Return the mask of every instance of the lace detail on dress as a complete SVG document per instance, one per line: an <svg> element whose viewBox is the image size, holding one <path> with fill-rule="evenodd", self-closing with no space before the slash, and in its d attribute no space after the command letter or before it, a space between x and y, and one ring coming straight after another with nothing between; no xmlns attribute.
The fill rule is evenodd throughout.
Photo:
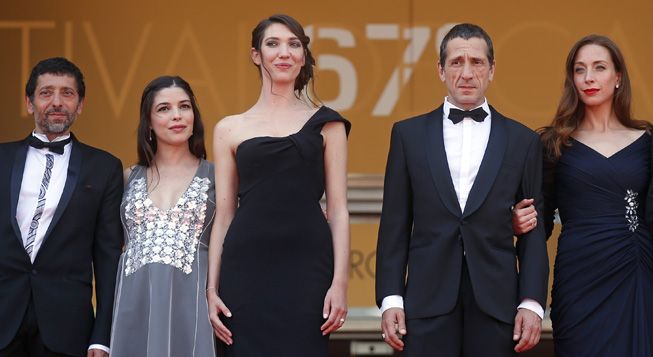
<svg viewBox="0 0 653 357"><path fill-rule="evenodd" d="M636 230L639 225L639 219L637 214L637 210L639 205L637 195L638 197L638 193L629 189L625 192L627 193L624 199L626 202L626 213L625 217L630 231L633 232Z"/></svg>
<svg viewBox="0 0 653 357"><path fill-rule="evenodd" d="M175 206L167 210L161 210L153 204L148 195L145 178L141 177L132 181L126 195L125 218L129 239L126 254L125 275L129 276L143 266L150 263L161 263L175 267L187 274L191 273L197 247L204 223L210 182L208 178L194 177L189 186Z"/></svg>

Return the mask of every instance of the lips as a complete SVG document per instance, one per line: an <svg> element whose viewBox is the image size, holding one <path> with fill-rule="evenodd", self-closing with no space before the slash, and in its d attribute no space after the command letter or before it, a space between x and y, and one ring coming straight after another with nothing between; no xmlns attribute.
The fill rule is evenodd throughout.
<svg viewBox="0 0 653 357"><path fill-rule="evenodd" d="M288 69L292 67L292 65L287 63L282 63L278 64L275 64L275 67L282 69Z"/></svg>
<svg viewBox="0 0 653 357"><path fill-rule="evenodd" d="M586 89L582 91L587 95L591 96L594 95L599 92L599 89L593 88L589 88L591 89Z"/></svg>
<svg viewBox="0 0 653 357"><path fill-rule="evenodd" d="M183 131L187 126L181 125L177 125L169 128L169 130L171 130L177 132Z"/></svg>

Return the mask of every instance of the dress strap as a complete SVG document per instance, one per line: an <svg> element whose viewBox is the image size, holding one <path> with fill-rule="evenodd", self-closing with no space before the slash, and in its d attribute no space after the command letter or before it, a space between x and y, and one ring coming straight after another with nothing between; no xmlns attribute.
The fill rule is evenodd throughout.
<svg viewBox="0 0 653 357"><path fill-rule="evenodd" d="M317 131L321 131L322 127L328 122L338 121L344 123L347 136L351 129L351 124L348 120L344 118L336 111L328 107L323 106L314 114L314 118L309 119L310 121L309 126L311 130Z"/></svg>

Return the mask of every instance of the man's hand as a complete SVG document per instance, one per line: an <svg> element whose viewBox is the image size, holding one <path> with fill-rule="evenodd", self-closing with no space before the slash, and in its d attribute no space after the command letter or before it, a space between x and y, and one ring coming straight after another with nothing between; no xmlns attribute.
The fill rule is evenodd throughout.
<svg viewBox="0 0 653 357"><path fill-rule="evenodd" d="M95 349L95 348L93 349L89 349L87 353L87 357L108 357L109 355L108 353L100 349Z"/></svg>
<svg viewBox="0 0 653 357"><path fill-rule="evenodd" d="M514 350L519 353L529 350L539 343L541 332L542 319L534 312L524 308L520 308L515 318L515 323L513 337L513 341L519 341Z"/></svg>
<svg viewBox="0 0 653 357"><path fill-rule="evenodd" d="M382 329L384 341L394 349L403 352L404 344L401 338L407 334L405 322L405 317L404 310L400 308L390 308L382 313Z"/></svg>

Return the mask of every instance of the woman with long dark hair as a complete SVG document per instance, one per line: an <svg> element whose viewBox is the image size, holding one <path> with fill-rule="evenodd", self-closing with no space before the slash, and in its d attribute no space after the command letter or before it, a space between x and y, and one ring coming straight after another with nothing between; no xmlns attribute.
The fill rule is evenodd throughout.
<svg viewBox="0 0 653 357"><path fill-rule="evenodd" d="M215 341L209 320L205 294L208 259L208 243L215 211L214 166L205 160L204 131L200 113L193 91L187 82L180 77L164 76L155 79L146 86L142 94L137 143L138 164L125 171L126 184L121 210L126 242L125 251L121 257L117 279L110 355L119 357L212 356L216 354Z"/></svg>
<svg viewBox="0 0 653 357"><path fill-rule="evenodd" d="M567 56L564 90L553 123L540 131L545 150L544 175L544 222L547 235L552 233L554 210L558 209L562 226L555 263L551 310L556 356L653 356L653 241L644 213L653 207L645 207L651 174L651 146L650 123L631 117L631 87L624 59L616 44L607 37L590 34L578 41ZM515 211L513 223L517 234L530 230L538 222L531 207L521 208L523 201Z"/></svg>
<svg viewBox="0 0 653 357"><path fill-rule="evenodd" d="M317 106L307 93L307 87L312 81L315 61L308 46L309 40L300 24L288 15L274 15L260 22L252 32L251 59L258 69L261 77L261 90L257 102L246 112L224 118L215 127L214 155L216 164L216 190L217 212L215 228L211 238L208 283L207 291L211 321L218 338L225 343L225 356L326 356L329 333L339 328L346 319L346 294L348 278L349 230L346 191L347 134L351 125L335 111L324 106ZM319 201L326 189L327 220L322 212Z"/></svg>

